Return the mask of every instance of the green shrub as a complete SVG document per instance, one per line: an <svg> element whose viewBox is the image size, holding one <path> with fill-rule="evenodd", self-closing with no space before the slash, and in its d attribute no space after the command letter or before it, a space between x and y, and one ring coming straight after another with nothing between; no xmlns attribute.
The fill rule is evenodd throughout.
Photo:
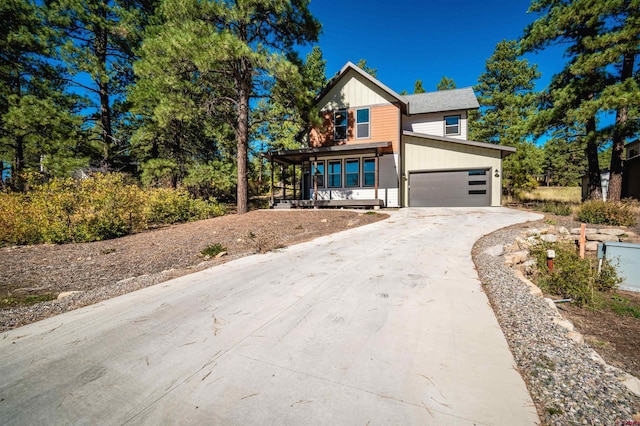
<svg viewBox="0 0 640 426"><path fill-rule="evenodd" d="M223 246L219 243L214 243L216 244L211 244L201 251L201 254L206 257L214 257L220 253L222 252L226 252L227 248Z"/></svg>
<svg viewBox="0 0 640 426"><path fill-rule="evenodd" d="M172 223L203 219L224 214L224 209L214 201L194 200L187 192L167 189L151 189L145 192L138 186L127 181L123 174L98 174L90 178L79 181L71 179L54 179L45 184L36 185L27 193L0 193L0 245L15 244L82 242L110 239L147 229L149 225Z"/></svg>
<svg viewBox="0 0 640 426"><path fill-rule="evenodd" d="M572 212L571 205L566 203L549 201L544 203L541 208L541 211L550 213L561 216L569 216Z"/></svg>
<svg viewBox="0 0 640 426"><path fill-rule="evenodd" d="M606 202L598 200L592 200L582 204L577 212L577 220L587 223L596 224L603 224L617 226L634 226L636 223L636 218L633 210L629 204L617 202Z"/></svg>
<svg viewBox="0 0 640 426"><path fill-rule="evenodd" d="M576 248L572 243L562 243L542 243L532 248L532 254L536 260L538 271L538 284L545 292L563 297L572 299L579 306L585 305L594 306L598 299L598 292L605 292L615 289L622 280L618 277L614 265L605 260L602 265L601 272L598 274L598 259L580 258ZM547 249L555 249L554 272L549 272L547 266Z"/></svg>

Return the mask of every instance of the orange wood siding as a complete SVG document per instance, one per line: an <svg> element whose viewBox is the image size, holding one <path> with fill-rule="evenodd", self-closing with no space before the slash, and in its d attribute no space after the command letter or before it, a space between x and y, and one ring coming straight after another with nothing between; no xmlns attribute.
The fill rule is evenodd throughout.
<svg viewBox="0 0 640 426"><path fill-rule="evenodd" d="M315 147L376 142L392 142L392 148L388 152L399 152L400 116L398 106L393 104L377 106L370 107L370 138L356 139L355 126L355 119L356 109L352 108L348 109L348 121L347 140L334 142L333 137L333 111L321 112L325 122L322 127L312 129L310 133L310 146Z"/></svg>

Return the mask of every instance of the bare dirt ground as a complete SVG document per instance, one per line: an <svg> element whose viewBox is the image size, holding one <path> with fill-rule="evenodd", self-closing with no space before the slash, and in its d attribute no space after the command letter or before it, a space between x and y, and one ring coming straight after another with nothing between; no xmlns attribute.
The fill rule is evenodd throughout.
<svg viewBox="0 0 640 426"><path fill-rule="evenodd" d="M597 309L576 306L569 303L556 304L563 316L571 321L579 332L585 336L585 341L589 344L609 363L635 376L640 378L640 318L636 318L630 315L621 315L610 310L608 306L614 298L624 300L631 306L636 306L640 308L640 293L623 291L618 291L602 294L603 306ZM553 224L558 227L563 226L568 229L580 227L580 222L575 221L572 216L561 216L545 213L545 219L530 224L534 227L543 227L549 224ZM640 224L626 229L633 231L636 235L640 235ZM624 242L640 243L640 237L626 238ZM587 227L602 228L608 226L594 225L587 225ZM545 295L553 298L553 295Z"/></svg>
<svg viewBox="0 0 640 426"><path fill-rule="evenodd" d="M335 210L306 210L280 211L259 210L243 215L231 214L216 218L166 227L116 239L89 243L54 245L15 246L0 249L0 330L5 330L133 290L250 254L265 252L384 219L387 215L378 213ZM57 298L61 292L78 291L93 297L75 297L73 303L65 302L64 307L54 306L57 301L47 301ZM200 251L215 243L225 247L227 254L220 258L206 259ZM106 294L99 294L103 289L111 287L124 280L151 276L160 278L143 280L143 285L120 286Z"/></svg>

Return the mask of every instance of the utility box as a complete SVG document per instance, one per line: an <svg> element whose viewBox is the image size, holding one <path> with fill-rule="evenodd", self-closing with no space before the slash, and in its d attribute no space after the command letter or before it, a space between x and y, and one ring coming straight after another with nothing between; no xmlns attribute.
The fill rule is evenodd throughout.
<svg viewBox="0 0 640 426"><path fill-rule="evenodd" d="M640 292L640 244L636 244L617 242L605 242L599 245L598 252L598 257L606 259L614 265L615 265L619 276L623 281L619 284L618 288L622 290Z"/></svg>

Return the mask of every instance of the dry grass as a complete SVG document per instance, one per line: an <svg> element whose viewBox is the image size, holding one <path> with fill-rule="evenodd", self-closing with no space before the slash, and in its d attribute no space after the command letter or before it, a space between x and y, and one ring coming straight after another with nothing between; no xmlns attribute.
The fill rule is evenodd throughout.
<svg viewBox="0 0 640 426"><path fill-rule="evenodd" d="M537 201L553 201L569 203L581 203L581 187L539 187L529 192L523 194L522 198L526 200Z"/></svg>

